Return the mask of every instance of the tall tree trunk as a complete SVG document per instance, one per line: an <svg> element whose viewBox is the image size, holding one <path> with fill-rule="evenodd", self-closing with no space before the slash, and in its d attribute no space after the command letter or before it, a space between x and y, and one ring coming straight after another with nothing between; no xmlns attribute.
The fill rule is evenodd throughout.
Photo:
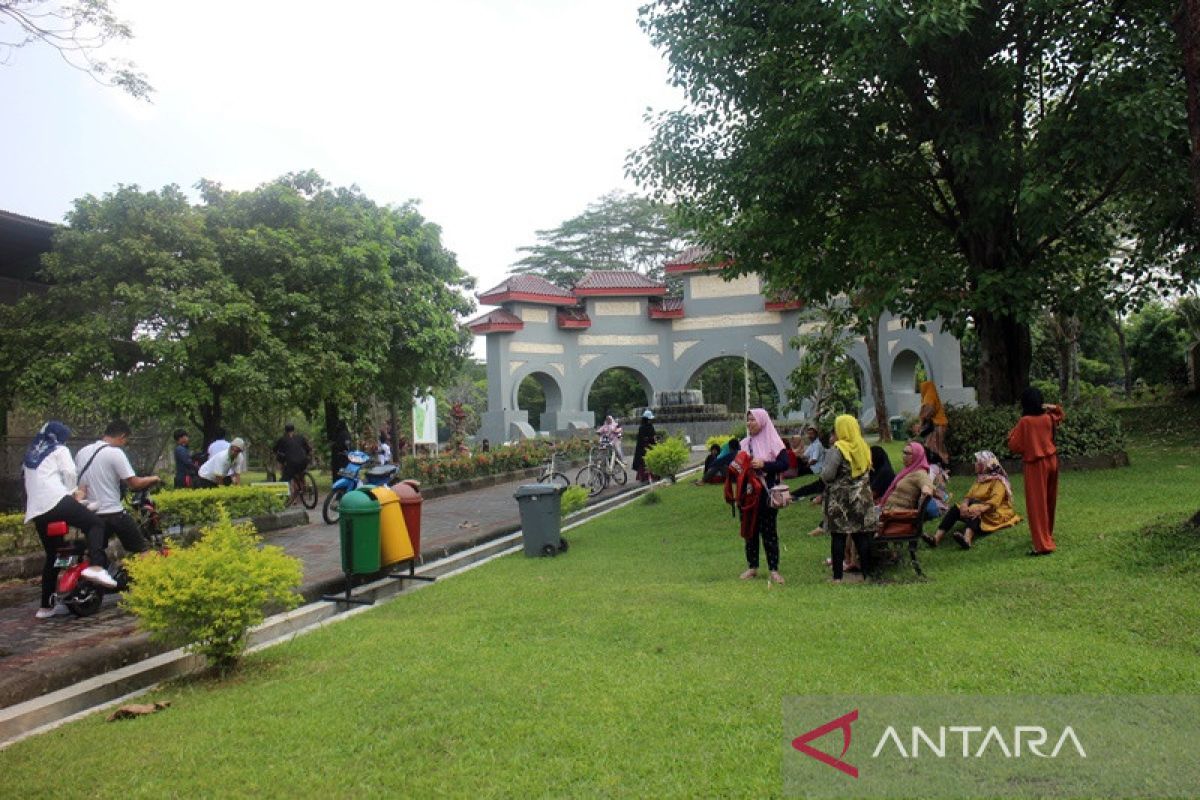
<svg viewBox="0 0 1200 800"><path fill-rule="evenodd" d="M212 394L212 403L201 403L198 408L200 415L200 422L204 448L207 448L209 444L219 438L222 431L222 394L220 390L214 387L210 387Z"/></svg>
<svg viewBox="0 0 1200 800"><path fill-rule="evenodd" d="M1200 0L1183 0L1172 21L1180 40L1184 64L1184 75L1187 92L1186 107L1191 144L1190 163L1193 197L1193 212L1200 226Z"/></svg>
<svg viewBox="0 0 1200 800"><path fill-rule="evenodd" d="M879 328L882 315L876 315L867 329L865 339L867 348L870 374L869 378L872 388L872 395L875 411L875 417L879 432L880 439L883 443L892 441L889 419L889 411L886 404L886 393L883 386L879 352Z"/></svg>
<svg viewBox="0 0 1200 800"><path fill-rule="evenodd" d="M981 403L989 405L1007 405L1017 402L1021 393L1028 385L1032 354L1031 338L1028 326L1009 315L996 315L986 311L975 312L975 324L980 344L980 372L977 384L977 391Z"/></svg>
<svg viewBox="0 0 1200 800"><path fill-rule="evenodd" d="M1110 317L1109 321L1117 336L1123 372L1123 384L1126 398L1132 395L1132 379L1130 358L1127 347L1124 328L1119 313L1114 312Z"/></svg>

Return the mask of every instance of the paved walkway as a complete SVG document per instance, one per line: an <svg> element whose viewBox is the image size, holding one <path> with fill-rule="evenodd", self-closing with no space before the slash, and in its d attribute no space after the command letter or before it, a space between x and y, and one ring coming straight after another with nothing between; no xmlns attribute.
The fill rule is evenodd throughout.
<svg viewBox="0 0 1200 800"><path fill-rule="evenodd" d="M39 597L39 578L0 583L0 709L36 697L165 650L136 629L135 619L118 607L116 595L106 596L100 612L84 620L71 616L42 620L34 619ZM426 501L422 505L422 557L426 562L519 529L519 511L513 495L517 487L534 481L528 478ZM263 538L303 561L304 575L300 592L309 600L343 588L338 527L323 524L318 510L309 513L315 524L273 532ZM636 486L631 474L629 486L607 489L605 497Z"/></svg>

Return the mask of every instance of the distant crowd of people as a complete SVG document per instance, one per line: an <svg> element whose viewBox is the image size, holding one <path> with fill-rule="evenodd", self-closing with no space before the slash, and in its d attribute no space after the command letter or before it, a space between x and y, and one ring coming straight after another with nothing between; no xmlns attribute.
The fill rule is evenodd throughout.
<svg viewBox="0 0 1200 800"><path fill-rule="evenodd" d="M749 580L759 575L760 551L765 554L770 581L781 585L778 511L795 499L810 498L822 505L822 522L809 535L830 535L831 581L840 582L848 571L870 574L873 544L881 526L904 511L918 510L928 519L940 519L934 532L921 535L928 547L938 547L949 535L962 549L971 549L982 536L1019 524L1022 520L1015 510L1011 483L1003 465L991 449L973 453L974 481L959 503L951 503L947 442L948 420L933 381L921 385L922 405L910 440L903 445L901 470L897 473L883 447L866 445L857 419L849 415L838 416L827 439L811 424L802 435L785 442L764 408L752 409L746 416L747 436L711 446L699 483L725 483L727 500L736 504L741 517L747 567L740 577ZM1029 556L1045 556L1056 550L1053 534L1059 468L1054 434L1065 417L1060 406L1045 403L1040 391L1031 386L1021 395L1022 415L1007 439L1008 450L1022 457L1026 508L1032 543ZM815 479L788 490L785 480L808 475ZM757 497L751 505L745 502L749 492Z"/></svg>

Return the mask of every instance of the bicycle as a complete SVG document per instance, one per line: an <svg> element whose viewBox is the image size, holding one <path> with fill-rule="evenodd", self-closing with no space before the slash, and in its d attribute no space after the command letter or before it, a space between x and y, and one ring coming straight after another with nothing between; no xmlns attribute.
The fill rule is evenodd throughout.
<svg viewBox="0 0 1200 800"><path fill-rule="evenodd" d="M580 470L576 477L576 482L580 485L588 487L589 495L594 497L604 491L611 482L622 486L626 484L628 477L625 464L611 444L607 442L602 442L593 447L589 455L589 463Z"/></svg>
<svg viewBox="0 0 1200 800"><path fill-rule="evenodd" d="M538 483L547 483L555 486L561 490L565 489L571 485L570 479L564 474L557 470L556 458L557 454L555 449L551 447L549 460L541 464L542 470L538 478Z"/></svg>
<svg viewBox="0 0 1200 800"><path fill-rule="evenodd" d="M297 498L308 511L316 508L318 501L318 490L315 478L310 471L306 470L293 478L289 485L289 505L294 504Z"/></svg>

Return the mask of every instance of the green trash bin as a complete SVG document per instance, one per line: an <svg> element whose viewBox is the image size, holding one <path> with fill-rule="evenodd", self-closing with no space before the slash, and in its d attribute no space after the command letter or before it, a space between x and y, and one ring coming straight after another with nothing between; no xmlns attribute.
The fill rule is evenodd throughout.
<svg viewBox="0 0 1200 800"><path fill-rule="evenodd" d="M893 438L899 440L905 438L905 421L903 416L891 416L889 420L890 427Z"/></svg>
<svg viewBox="0 0 1200 800"><path fill-rule="evenodd" d="M380 520L380 504L369 491L358 489L346 493L341 501L339 524L343 573L351 574L368 574L378 572L381 568Z"/></svg>
<svg viewBox="0 0 1200 800"><path fill-rule="evenodd" d="M514 496L518 502L521 521L524 551L525 555L530 557L543 556L554 556L567 550L567 542L561 538L561 493L557 486L550 484L530 484L519 486Z"/></svg>

